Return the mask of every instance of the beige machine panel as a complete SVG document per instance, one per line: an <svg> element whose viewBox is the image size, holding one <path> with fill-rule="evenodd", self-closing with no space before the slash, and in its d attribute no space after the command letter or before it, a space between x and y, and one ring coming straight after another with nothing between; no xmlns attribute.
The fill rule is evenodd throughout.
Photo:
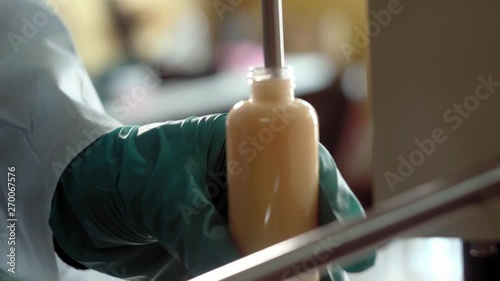
<svg viewBox="0 0 500 281"><path fill-rule="evenodd" d="M370 85L373 120L375 201L380 201L437 178L455 173L500 154L500 16L500 1L483 0L467 1L442 0L438 1L384 0L369 0L371 50ZM474 209L473 215L436 232L432 235L457 236L472 239L500 238L500 229L498 221L499 205L491 202Z"/></svg>

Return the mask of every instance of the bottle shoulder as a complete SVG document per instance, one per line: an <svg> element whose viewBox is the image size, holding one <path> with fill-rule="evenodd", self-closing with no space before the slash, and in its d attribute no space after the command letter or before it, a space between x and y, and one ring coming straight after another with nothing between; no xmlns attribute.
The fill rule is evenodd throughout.
<svg viewBox="0 0 500 281"><path fill-rule="evenodd" d="M251 99L243 100L237 103L232 107L231 111L257 110L260 109L264 110L271 109L277 107L292 107L298 109L298 110L303 109L311 110L315 111L311 104L304 100L297 98L287 100L276 100L256 101Z"/></svg>
<svg viewBox="0 0 500 281"><path fill-rule="evenodd" d="M232 109L230 110L228 118L230 119L253 118L260 118L278 115L285 113L290 116L298 117L304 119L311 119L315 122L317 122L317 114L314 108L307 102L298 98L282 101L255 101L250 99L241 101L234 105Z"/></svg>

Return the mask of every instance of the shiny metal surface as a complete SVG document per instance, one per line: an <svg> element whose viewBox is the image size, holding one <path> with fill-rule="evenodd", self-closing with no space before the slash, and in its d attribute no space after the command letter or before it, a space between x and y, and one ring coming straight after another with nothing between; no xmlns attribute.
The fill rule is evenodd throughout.
<svg viewBox="0 0 500 281"><path fill-rule="evenodd" d="M263 34L265 66L269 68L278 68L284 66L284 54L283 29L282 0L262 0L263 26Z"/></svg>
<svg viewBox="0 0 500 281"><path fill-rule="evenodd" d="M368 213L368 219L343 225L333 223L278 244L195 278L191 281L223 280L227 281L274 280L282 280L307 271L314 268L323 268L329 263L342 263L354 258L363 251L374 247L410 230L418 236L418 227L424 226L434 219L457 210L470 204L479 202L500 194L500 162L498 158L452 177L434 181L400 195L382 203L372 211Z"/></svg>

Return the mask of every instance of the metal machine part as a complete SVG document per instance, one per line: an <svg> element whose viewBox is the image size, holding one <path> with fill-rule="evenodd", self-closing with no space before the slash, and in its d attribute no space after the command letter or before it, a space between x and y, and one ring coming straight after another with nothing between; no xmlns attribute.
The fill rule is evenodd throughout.
<svg viewBox="0 0 500 281"><path fill-rule="evenodd" d="M368 213L368 219L343 225L333 223L275 245L191 280L191 281L212 280L228 281L273 280L280 280L291 277L313 269L324 269L328 264L337 263L344 263L355 258L364 251L380 245L394 237L409 235L416 236L432 228L448 222L450 217L446 216L461 210L473 204L488 200L500 194L500 159L496 159L450 177L434 181L383 202L372 211Z"/></svg>
<svg viewBox="0 0 500 281"><path fill-rule="evenodd" d="M264 45L265 66L269 68L278 68L284 66L284 54L283 31L283 23L282 0L262 0L263 23Z"/></svg>

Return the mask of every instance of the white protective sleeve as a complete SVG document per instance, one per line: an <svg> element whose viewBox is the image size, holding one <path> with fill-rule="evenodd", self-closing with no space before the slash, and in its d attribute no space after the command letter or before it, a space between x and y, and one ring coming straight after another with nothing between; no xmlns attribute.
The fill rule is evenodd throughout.
<svg viewBox="0 0 500 281"><path fill-rule="evenodd" d="M52 235L48 222L52 196L62 171L75 156L98 137L120 126L118 122L106 115L89 77L76 52L67 29L51 8L42 0L0 0L0 7L0 270L15 272L15 277L25 281L104 280L117 280L88 271L67 270L62 262L58 261L53 248ZM9 168L16 170L9 174ZM67 6L72 3L64 0ZM8 200L12 203L9 207Z"/></svg>

